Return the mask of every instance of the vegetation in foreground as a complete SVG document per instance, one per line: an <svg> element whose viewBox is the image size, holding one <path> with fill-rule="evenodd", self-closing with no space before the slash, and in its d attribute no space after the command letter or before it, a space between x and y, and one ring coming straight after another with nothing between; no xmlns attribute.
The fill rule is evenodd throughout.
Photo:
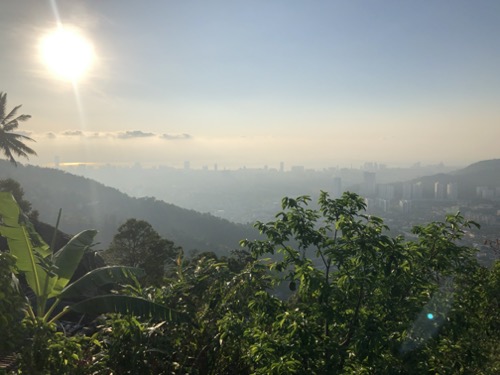
<svg viewBox="0 0 500 375"><path fill-rule="evenodd" d="M5 334L0 353L17 352L17 360L6 373L37 374L432 374L495 374L500 372L499 320L500 263L486 269L476 262L474 249L460 245L460 239L473 224L458 214L449 216L443 221L415 227L413 240L390 236L382 219L364 214L365 204L359 196L347 192L338 200L322 192L316 209L309 208L309 197L283 198L281 211L272 222L255 224L266 239L241 242L242 248L226 258L205 252L188 258L171 242L160 238L143 222L131 220L121 227L111 247L104 255L108 261L122 267L151 267L151 273L138 281L139 271L124 272L125 277L102 280L93 290L114 300L114 296L134 298L143 302L139 310L135 304L105 304L109 312L74 308L82 301L60 299L59 305L67 306L67 322L55 311L42 309L39 301L51 307L60 294L38 294L29 281L32 277L15 254L16 243L8 240L0 256L0 327ZM68 273L57 252L37 250L36 233L28 231L26 256L45 283L57 282ZM10 229L17 226L1 205L0 233L8 239ZM30 227L25 218L17 221L22 229ZM67 277L63 289L77 281ZM84 253L92 252L89 242L84 247Z"/></svg>

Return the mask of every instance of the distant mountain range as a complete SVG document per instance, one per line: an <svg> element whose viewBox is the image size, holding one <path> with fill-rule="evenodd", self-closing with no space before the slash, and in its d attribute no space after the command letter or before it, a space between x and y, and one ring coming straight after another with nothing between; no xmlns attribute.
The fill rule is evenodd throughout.
<svg viewBox="0 0 500 375"><path fill-rule="evenodd" d="M99 233L96 239L101 243L97 248L106 248L116 233L118 227L129 218L146 220L164 237L183 247L185 251L195 250L204 251L213 251L219 254L226 254L231 250L239 247L239 241L246 238L257 238L258 232L249 225L236 224L214 216L185 209L158 200L152 197L140 198L133 198L115 189L89 179L54 169L20 164L16 167L4 160L0 160L0 179L12 178L20 183L25 193L25 197L40 214L39 220L55 225L58 211L62 207L62 214L60 229L67 233L74 234L86 229L97 229Z"/></svg>
<svg viewBox="0 0 500 375"><path fill-rule="evenodd" d="M87 178L74 175L60 170L19 164L17 168L5 160L0 160L0 179L12 178L20 183L25 192L25 197L40 214L40 220L55 225L58 209L62 208L61 230L67 233L74 234L86 229L94 228L100 231L97 239L101 244L98 248L106 248L116 233L119 226L129 218L143 219L149 222L162 236L171 240L186 250L213 251L219 254L226 254L230 250L238 248L240 239L258 237L257 231L249 225L237 224L213 216L186 209L160 201L152 197L140 198L133 198L117 190ZM410 181L412 183L421 182L424 189L424 196L432 197L435 182L449 183L457 182L459 191L459 198L472 199L476 196L475 192L476 186L500 187L500 159L477 162L465 168L449 173L421 177Z"/></svg>
<svg viewBox="0 0 500 375"><path fill-rule="evenodd" d="M476 187L481 186L493 188L496 187L500 187L500 159L493 159L476 162L462 169L460 169L450 173L427 176L412 180L412 182L422 182L424 188L424 192L433 192L435 182L450 183L457 183L458 187L459 198L468 199L473 199L476 195Z"/></svg>

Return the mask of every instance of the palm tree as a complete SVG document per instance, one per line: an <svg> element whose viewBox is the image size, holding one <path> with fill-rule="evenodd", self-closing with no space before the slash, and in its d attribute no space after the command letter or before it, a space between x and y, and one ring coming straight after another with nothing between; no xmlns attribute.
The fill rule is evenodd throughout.
<svg viewBox="0 0 500 375"><path fill-rule="evenodd" d="M0 149L4 154L13 164L17 166L16 160L14 158L13 154L19 157L24 157L29 158L29 155L37 155L34 150L24 144L23 140L35 141L31 138L21 134L11 133L18 127L19 123L27 120L32 117L29 115L22 115L15 117L17 110L22 106L20 105L15 107L10 113L6 114L7 97L7 93L0 92Z"/></svg>

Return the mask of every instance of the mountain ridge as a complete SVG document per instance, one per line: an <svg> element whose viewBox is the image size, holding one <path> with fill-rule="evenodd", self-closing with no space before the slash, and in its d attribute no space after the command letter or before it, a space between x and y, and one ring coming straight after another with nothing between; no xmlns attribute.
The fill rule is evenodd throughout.
<svg viewBox="0 0 500 375"><path fill-rule="evenodd" d="M440 182L445 184L450 183L457 183L458 187L459 197L470 199L476 197L476 187L480 186L491 187L500 187L500 159L489 159L473 163L465 167L449 173L441 173L433 175L425 176L413 179L407 182L414 183L422 182L424 188L424 192L428 195L434 195L434 182Z"/></svg>
<svg viewBox="0 0 500 375"><path fill-rule="evenodd" d="M49 223L55 223L58 210L62 207L62 215L60 229L68 233L76 233L82 230L93 228L99 231L97 239L105 249L120 226L129 218L134 218L148 221L162 236L171 240L186 250L211 251L222 254L238 248L240 239L249 238L257 238L258 232L249 225L236 224L212 215L182 208L151 197L133 198L115 188L107 186L93 180L56 169L20 164L16 167L4 160L0 160L0 179L12 178L20 183L25 193L25 197L40 214L40 220Z"/></svg>

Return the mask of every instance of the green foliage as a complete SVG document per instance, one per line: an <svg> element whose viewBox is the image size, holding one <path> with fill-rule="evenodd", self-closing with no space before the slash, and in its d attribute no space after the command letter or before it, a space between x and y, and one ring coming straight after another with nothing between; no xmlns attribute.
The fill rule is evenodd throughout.
<svg viewBox="0 0 500 375"><path fill-rule="evenodd" d="M386 227L381 219L363 214L364 201L356 194L346 193L339 199L333 200L324 192L319 196L319 210L308 208L309 197L283 198L283 211L277 214L277 220L269 223L256 223L257 228L268 238L263 241L242 241L255 255L278 254L282 258L271 264L271 268L280 272L280 279L287 282L294 295L286 304L286 315L277 315L275 323L267 326L261 324L255 327L259 345L267 341L263 337L272 337L264 354L270 357L266 365L261 358L262 352L255 351L259 366L255 371L265 373L276 372L274 366L283 361L291 366L287 371L293 374L295 363L300 363L300 371L307 368L310 373L368 373L411 372L415 365L410 358L420 354L424 356L419 362L422 372L431 370L426 348L440 342L440 334L449 318L450 309L453 304L453 277L465 273L468 265L474 262L472 249L457 244L466 230L475 223L466 221L460 214L447 217L445 222L416 227L414 232L419 238L414 242L388 236ZM287 358L287 343L293 346L293 359ZM305 340L296 334L304 331ZM427 319L427 314L433 312L432 319ZM478 324L475 328L484 331Z"/></svg>
<svg viewBox="0 0 500 375"><path fill-rule="evenodd" d="M28 284L36 296L35 306L28 305L28 312L32 319L41 318L43 322L55 321L72 309L73 305L66 305L61 312L52 317L52 313L65 296L70 296L76 290L88 290L113 283L134 282L136 276L144 274L141 270L124 267L112 268L105 268L83 276L71 284L69 283L86 250L92 245L93 238L97 232L93 230L84 231L76 235L62 248L54 254L49 247L33 229L30 223L21 216L19 207L10 193L0 192L0 234L6 238L10 251L16 258L16 270L25 276ZM95 313L104 313L106 308L111 312L139 312L149 315L154 314L163 319L172 318L175 314L169 309L156 305L150 301L144 299L124 298L117 298L113 295L107 298L102 296L92 304L84 301L74 305L74 309L84 314L86 308ZM50 298L56 299L47 310L47 303Z"/></svg>
<svg viewBox="0 0 500 375"><path fill-rule="evenodd" d="M106 370L101 373L134 374L149 374L153 375L170 374L174 373L178 369L179 365L170 361L170 355L168 342L170 337L170 333L164 329L165 322L155 324L146 322L142 322L131 316L124 316L116 315L105 321L100 332L96 336L102 344L102 350L95 355L97 359Z"/></svg>
<svg viewBox="0 0 500 375"><path fill-rule="evenodd" d="M2 338L0 341L0 353L5 353L15 349L19 344L22 333L21 323L24 313L24 309L26 301L22 297L19 288L19 282L14 274L15 266L15 259L9 253L0 252L0 332L2 332Z"/></svg>
<svg viewBox="0 0 500 375"><path fill-rule="evenodd" d="M167 265L173 263L179 252L180 248L176 247L173 242L162 238L153 228L150 224L142 220L130 219L118 228L118 232L115 236L107 252L108 257L111 262L121 265L135 267L139 267L145 270L146 274L146 281L152 284L159 285L163 278Z"/></svg>
<svg viewBox="0 0 500 375"><path fill-rule="evenodd" d="M500 304L500 262L497 261L492 269L487 269L472 262L465 267L462 272L456 275L453 281L453 289L452 301L449 305L449 310L444 318L445 321L436 340L430 341L421 351L418 356L428 361L428 366L433 372L441 374L498 374L500 370ZM415 363L415 369L422 368L421 363Z"/></svg>
<svg viewBox="0 0 500 375"><path fill-rule="evenodd" d="M189 318L186 322L167 321L160 324L119 319L109 321L100 332L106 345L110 370L146 373L235 374L375 374L466 373L470 368L473 373L494 374L498 366L498 271L481 268L474 259L474 251L459 244L460 238L472 224L459 215L448 216L443 223L433 223L415 228L416 240L408 241L401 237L391 238L382 219L363 214L364 202L358 195L346 193L341 199L332 200L323 192L317 210L308 208L309 198L283 199L283 210L273 222L256 224L267 240L242 242L251 252L238 252L232 257L220 259L210 253L202 253L189 260L178 257L176 274L165 281L161 288L129 289L130 293L150 298L160 304L175 307ZM292 295L281 300L274 295L284 283ZM263 258L269 253L275 260Z"/></svg>
<svg viewBox="0 0 500 375"><path fill-rule="evenodd" d="M24 199L24 191L18 182L10 178L6 179L0 181L0 192L10 192L13 196L18 204L20 208L25 214L29 214L32 206L30 202Z"/></svg>
<svg viewBox="0 0 500 375"><path fill-rule="evenodd" d="M24 328L26 333L29 338L25 344L21 347L17 367L16 374L39 375L65 375L69 374L84 375L96 373L96 370L100 370L100 364L93 360L93 350L92 345L97 346L101 346L98 342L90 338L78 335L71 337L66 336L63 332L57 332L55 324L45 322L39 319L35 320L29 319L24 319Z"/></svg>
<svg viewBox="0 0 500 375"><path fill-rule="evenodd" d="M202 253L186 260L181 252L175 253L171 271L159 286L144 286L133 282L111 298L93 292L128 271L123 267L110 267L93 271L74 284L67 284L59 293L65 297L84 296L85 301L73 305L75 311L142 313L140 299L150 311L150 303L167 313L161 321L116 314L101 319L94 336L69 338L54 330L52 325L41 321L39 333L33 330L31 346L21 357L25 373L65 370L69 373L78 373L74 367L79 359L87 373L148 374L416 374L497 374L500 369L499 342L500 322L499 318L500 262L490 269L479 266L473 249L461 245L461 238L475 223L467 221L459 214L447 216L445 221L414 227L414 238L392 237L382 219L364 214L365 203L358 195L346 193L339 199L332 199L322 192L317 209L309 208L309 197L285 198L275 221L255 224L266 239L257 241L241 241L249 250L239 250L229 257L218 258L214 253ZM45 356L38 369L35 365L37 355ZM38 322L32 319L26 322L28 328ZM51 263L46 261L41 269L50 269ZM60 358L54 358L57 350L61 353ZM168 306L176 306L175 314Z"/></svg>

